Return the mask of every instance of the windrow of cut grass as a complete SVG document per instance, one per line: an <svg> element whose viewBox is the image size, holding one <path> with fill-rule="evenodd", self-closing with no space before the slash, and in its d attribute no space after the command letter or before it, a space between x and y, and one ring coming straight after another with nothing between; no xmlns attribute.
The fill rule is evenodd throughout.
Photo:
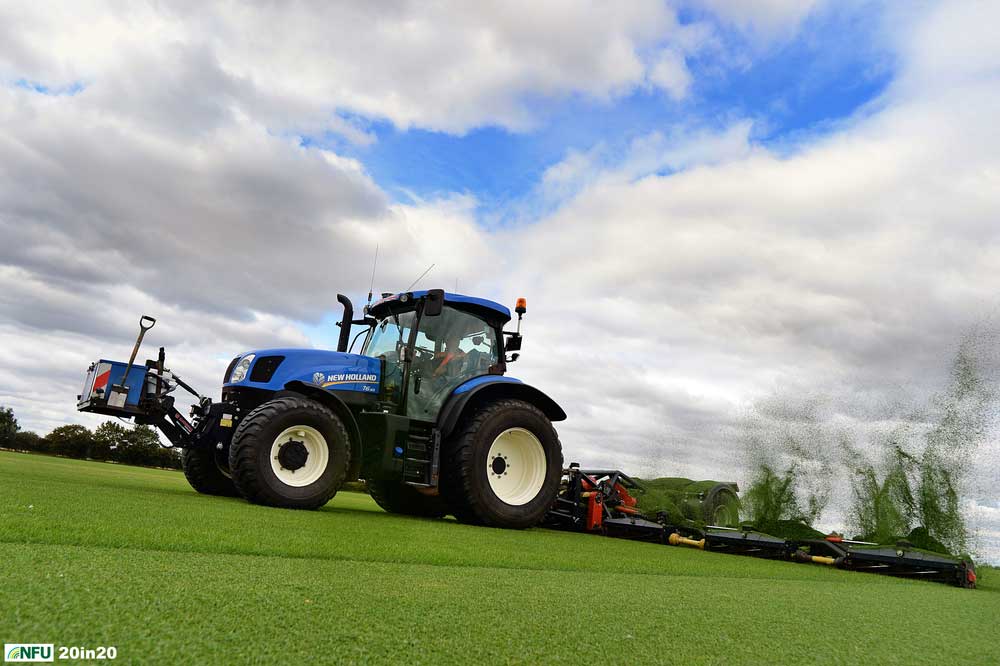
<svg viewBox="0 0 1000 666"><path fill-rule="evenodd" d="M617 663L662 663L682 658L687 663L994 663L1000 660L995 625L1000 599L992 571L982 577L983 590L968 591L937 585L539 529L504 531L384 514L366 496L344 492L318 513L277 510L193 493L178 473L0 452L0 557L3 561L0 632L5 642L49 642L66 645L116 645L124 663L578 663L589 653Z"/></svg>

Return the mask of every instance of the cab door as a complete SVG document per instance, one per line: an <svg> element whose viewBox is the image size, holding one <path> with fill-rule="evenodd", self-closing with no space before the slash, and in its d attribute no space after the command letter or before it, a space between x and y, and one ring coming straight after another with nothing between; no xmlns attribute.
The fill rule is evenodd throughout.
<svg viewBox="0 0 1000 666"><path fill-rule="evenodd" d="M455 388L469 379L489 373L489 369L498 362L499 348L495 329L482 318L445 304L439 316L424 316L420 318L413 351L413 360L409 381L406 414L412 418L427 421L435 421L444 402Z"/></svg>

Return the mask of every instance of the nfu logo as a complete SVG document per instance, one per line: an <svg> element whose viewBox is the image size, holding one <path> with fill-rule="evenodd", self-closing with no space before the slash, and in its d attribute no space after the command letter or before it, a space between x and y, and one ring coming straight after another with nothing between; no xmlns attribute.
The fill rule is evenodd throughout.
<svg viewBox="0 0 1000 666"><path fill-rule="evenodd" d="M53 662L53 644L5 644L4 648L5 662Z"/></svg>

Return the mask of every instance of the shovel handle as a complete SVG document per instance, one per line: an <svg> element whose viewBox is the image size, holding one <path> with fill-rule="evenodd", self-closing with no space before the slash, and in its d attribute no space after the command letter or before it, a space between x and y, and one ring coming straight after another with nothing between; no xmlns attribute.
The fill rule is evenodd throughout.
<svg viewBox="0 0 1000 666"><path fill-rule="evenodd" d="M133 365L145 333L155 325L157 319L143 314L140 319L140 331L121 382L124 386L128 380L128 376Z"/></svg>

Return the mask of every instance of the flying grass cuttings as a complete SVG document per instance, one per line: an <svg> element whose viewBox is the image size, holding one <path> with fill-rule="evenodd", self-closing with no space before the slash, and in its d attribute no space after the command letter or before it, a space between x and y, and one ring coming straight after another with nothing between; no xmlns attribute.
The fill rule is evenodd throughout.
<svg viewBox="0 0 1000 666"><path fill-rule="evenodd" d="M744 496L745 517L757 530L785 538L819 532L810 527L819 521L830 498L829 489L836 484L851 489L844 514L849 532L857 539L883 544L899 544L936 553L964 554L969 546L969 530L962 513L962 496L977 451L989 434L997 397L985 379L980 340L970 335L959 347L952 365L949 386L919 411L896 406L880 418L892 426L887 430L839 427L833 417L843 409L813 397L784 399L777 395L756 404L745 424L744 448L752 480Z"/></svg>
<svg viewBox="0 0 1000 666"><path fill-rule="evenodd" d="M916 504L910 487L909 478L916 461L897 446L890 455L887 471L881 476L872 464L868 463L856 466L852 471L853 498L852 521L862 540L884 543L890 543L909 532L916 515Z"/></svg>
<svg viewBox="0 0 1000 666"><path fill-rule="evenodd" d="M797 496L795 468L791 467L779 474L764 464L758 471L744 495L744 502L747 512L747 523L753 526L757 531L787 539L802 539L823 538L823 533L811 527L812 522L818 514L809 512L815 510L815 506L811 509L803 509Z"/></svg>

